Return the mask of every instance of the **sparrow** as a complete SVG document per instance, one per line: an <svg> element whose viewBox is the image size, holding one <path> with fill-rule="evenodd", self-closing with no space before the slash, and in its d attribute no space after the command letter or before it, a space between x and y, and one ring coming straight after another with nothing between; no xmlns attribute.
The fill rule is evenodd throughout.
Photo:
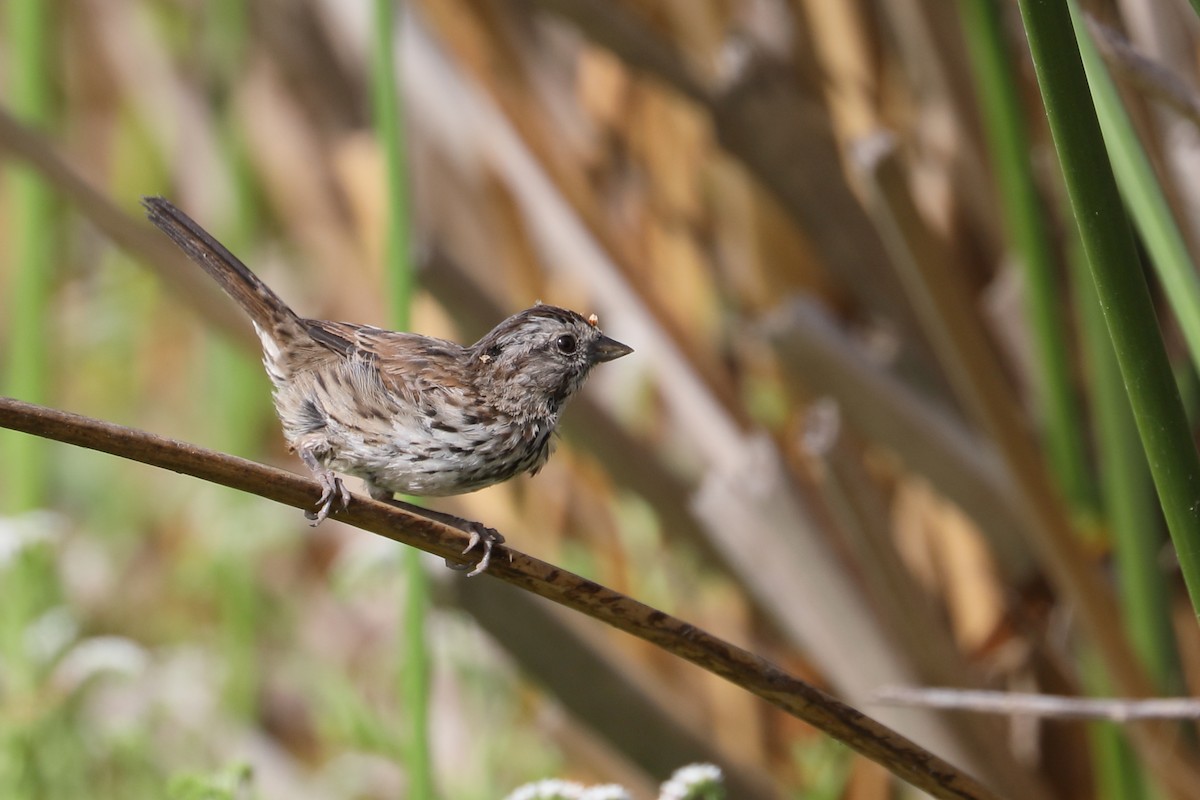
<svg viewBox="0 0 1200 800"><path fill-rule="evenodd" d="M473 345L366 325L301 318L239 259L187 215L161 196L142 198L149 219L220 285L248 316L263 348L263 365L272 384L274 404L288 444L323 488L316 510L308 513L315 526L351 500L339 473L362 478L371 498L391 502L470 533L466 554L483 542L482 555L471 576L487 570L494 546L504 541L497 531L483 525L394 500L394 495L443 496L472 492L526 473L535 475L551 455L554 434L564 407L582 386L594 366L630 354L633 349L601 333L596 317L541 303L506 318Z"/></svg>

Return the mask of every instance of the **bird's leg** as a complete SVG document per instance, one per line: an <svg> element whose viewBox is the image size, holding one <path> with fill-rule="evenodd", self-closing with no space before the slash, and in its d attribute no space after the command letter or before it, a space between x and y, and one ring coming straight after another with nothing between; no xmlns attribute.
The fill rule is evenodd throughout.
<svg viewBox="0 0 1200 800"><path fill-rule="evenodd" d="M317 503L317 510L305 512L305 516L311 520L311 525L315 527L328 517L335 503L340 503L341 510L349 506L350 498L350 493L340 478L332 471L320 464L310 448L302 447L297 451L301 460L310 470L315 478L321 485L323 492Z"/></svg>
<svg viewBox="0 0 1200 800"><path fill-rule="evenodd" d="M488 570L493 549L496 545L503 544L505 539L496 529L486 526L479 522L465 519L455 515L421 507L395 498L393 493L368 483L367 488L372 498L400 508L409 512L454 528L469 535L469 543L462 553L466 555L482 543L482 555L479 561L466 577L473 577ZM458 564L446 559L446 566L457 571L471 569L469 564Z"/></svg>
<svg viewBox="0 0 1200 800"><path fill-rule="evenodd" d="M476 566L467 573L467 577L475 576L484 572L488 569L493 548L497 545L504 543L504 538L496 529L484 525L477 521L472 521L455 518L466 524L461 529L468 533L470 538L467 547L461 552L465 555L470 552L482 542L483 550L482 555ZM466 570L469 565L460 565L447 560L446 565L453 570ZM512 557L510 551L510 562Z"/></svg>

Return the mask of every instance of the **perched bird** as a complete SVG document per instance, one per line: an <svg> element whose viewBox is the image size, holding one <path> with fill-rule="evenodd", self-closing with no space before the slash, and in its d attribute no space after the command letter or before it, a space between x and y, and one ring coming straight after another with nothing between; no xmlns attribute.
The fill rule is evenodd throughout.
<svg viewBox="0 0 1200 800"><path fill-rule="evenodd" d="M508 317L472 346L425 336L362 325L301 318L239 260L194 221L163 197L143 198L149 220L169 236L192 260L199 264L248 315L263 346L263 363L274 388L274 403L286 440L324 489L312 518L317 525L338 506L349 504L349 493L336 472L361 477L372 498L392 501L395 493L438 497L471 492L525 473L535 474L551 455L551 439L565 404L581 386L593 366L631 353L632 349L602 334L594 316L587 319L570 310L540 304ZM451 516L417 510L472 534L466 553L483 542L483 554L472 575L487 569L493 546L504 541L495 530Z"/></svg>

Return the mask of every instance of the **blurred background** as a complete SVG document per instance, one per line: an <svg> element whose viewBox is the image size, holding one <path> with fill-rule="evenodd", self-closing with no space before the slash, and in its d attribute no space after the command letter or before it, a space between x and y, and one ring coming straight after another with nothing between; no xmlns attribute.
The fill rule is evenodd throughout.
<svg viewBox="0 0 1200 800"><path fill-rule="evenodd" d="M503 530L513 547L576 571L745 646L883 720L1012 798L1150 797L1158 786L1189 786L1192 731L1166 726L1128 739L1114 726L893 708L871 701L879 687L928 685L1068 694L1184 694L1200 680L1200 641L1120 384L1062 186L1016 3L1005 0L484 0L5 0L0 5L0 373L4 394L137 427L304 472L284 447L249 325L211 283L141 219L140 196L163 193L239 254L302 315L398 327L468 343L537 299L590 314L636 354L599 369L566 413L557 454L540 474L437 505ZM331 521L313 530L296 510L110 457L2 432L0 451L0 795L7 797L495 798L545 776L624 784L641 798L684 763L706 759L724 768L731 798L886 798L899 789L883 770L748 694L641 642L485 578L468 580L395 544ZM1124 110L1186 262L1200 242L1200 156L1196 128L1196 14L1184 0L1116 0L1091 4L1092 34L1124 98ZM1186 405L1200 407L1185 320L1148 270Z"/></svg>

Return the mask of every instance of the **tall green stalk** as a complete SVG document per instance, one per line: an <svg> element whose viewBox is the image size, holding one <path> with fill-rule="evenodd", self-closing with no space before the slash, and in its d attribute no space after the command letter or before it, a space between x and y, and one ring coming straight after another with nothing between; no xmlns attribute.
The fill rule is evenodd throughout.
<svg viewBox="0 0 1200 800"><path fill-rule="evenodd" d="M1078 310L1094 408L1096 441L1103 492L1105 518L1115 546L1122 619L1142 663L1146 665L1155 687L1165 694L1174 653L1166 588L1157 569L1157 553L1162 537L1146 461L1096 293L1081 246L1077 241L1071 257L1074 296ZM1146 779L1120 726L1106 723L1087 726L1093 749L1092 763L1101 797L1137 800L1146 796ZM1112 689L1094 652L1085 652L1080 675L1091 694L1110 694Z"/></svg>
<svg viewBox="0 0 1200 800"><path fill-rule="evenodd" d="M1045 208L1039 196L1030 163L1030 148L1023 108L1009 55L998 0L962 0L960 6L992 163L1000 194L1000 200L1011 244L1023 268L1029 317L1034 335L1038 415L1043 427L1051 466L1074 512L1094 519L1099 501L1089 469L1078 398L1071 382L1071 372L1055 252L1047 232Z"/></svg>
<svg viewBox="0 0 1200 800"><path fill-rule="evenodd" d="M49 344L53 339L47 317L58 238L53 232L53 199L48 186L26 165L11 164L8 168L8 258L13 270L12 284L7 288L4 313L8 321L8 346L3 377L4 393L34 403L46 403L49 383ZM6 10L7 44L10 52L8 97L14 111L27 122L39 127L49 119L51 107L50 26L51 5L43 0L10 0ZM39 438L6 432L1 440L5 461L21 468L7 470L3 483L7 490L7 506L15 511L36 507L43 502L48 492L47 444Z"/></svg>
<svg viewBox="0 0 1200 800"><path fill-rule="evenodd" d="M42 710L32 715L22 708L22 699L44 694L47 667L29 646L31 627L50 610L63 602L51 545L40 543L20 548L0 570L0 661L4 664L0 711L0 794L35 796L55 779L55 759L49 755L57 738L47 731L59 715ZM45 402L49 394L49 344L55 340L47 315L58 238L52 229L55 222L51 191L28 166L10 163L6 176L8 227L7 255L12 269L12 283L0 292L4 318L9 319L8 349L1 361L4 393L33 402ZM5 12L6 47L9 53L7 97L15 113L34 126L44 127L51 115L51 4L38 0L10 0ZM0 449L8 468L3 471L9 510L22 511L43 505L48 497L49 479L46 443L40 438L4 431Z"/></svg>
<svg viewBox="0 0 1200 800"><path fill-rule="evenodd" d="M255 563L244 547L227 542L217 553L213 573L218 585L216 593L221 605L224 658L231 664L223 693L229 711L247 720L255 713L263 679L258 650L262 635L266 608L258 591ZM205 370L196 374L207 389L197 395L206 397L206 417L215 423L209 440L225 452L249 455L256 451L260 431L269 412L269 393L260 363L252 354L224 339L214 336L207 344ZM226 158L234 173L234 209L227 219L233 228L219 237L236 253L243 252L259 226L249 173L230 118L223 119ZM246 496L233 495L228 502L248 512L250 504ZM228 1L220 9L228 14L237 11Z"/></svg>
<svg viewBox="0 0 1200 800"><path fill-rule="evenodd" d="M413 275L408 255L408 218L405 155L396 73L395 42L396 31L393 0L376 0L374 4L373 99L375 131L383 151L387 193L385 271L388 280L393 325L401 331L410 327L413 286ZM420 552L413 548L404 548L403 569L406 581L401 688L409 726L406 754L410 783L409 797L415 800L433 800L434 791L429 739L430 668L425 625L430 605L428 579L421 561Z"/></svg>
<svg viewBox="0 0 1200 800"><path fill-rule="evenodd" d="M1111 722L1092 722L1086 726L1091 748L1091 762L1096 784L1096 796L1102 800L1145 800L1158 797L1151 792L1147 777L1121 726ZM1080 677L1087 693L1097 696L1111 696L1113 690L1105 672L1103 662L1094 649L1085 647L1080 658Z"/></svg>
<svg viewBox="0 0 1200 800"><path fill-rule="evenodd" d="M210 4L205 20L203 44L223 90L217 97L216 119L224 160L228 165L233 203L219 224L222 239L234 253L245 252L260 227L254 175L246 156L232 100L250 48L247 0L219 0ZM248 719L256 712L263 676L258 653L268 610L259 590L257 571L242 539L226 540L213 556L212 570L220 605L223 658L231 665L223 688L226 707L239 718ZM197 375L207 389L197 394L208 398L205 416L215 423L209 440L226 452L249 455L256 450L260 431L269 413L267 384L257 357L226 340L214 337L207 343L206 371ZM244 513L249 513L248 497L234 496L228 500Z"/></svg>
<svg viewBox="0 0 1200 800"><path fill-rule="evenodd" d="M60 716L44 709L32 715L21 710L21 699L44 693L46 666L31 653L29 631L48 611L63 602L50 544L35 544L22 549L0 573L0 663L4 663L4 689L0 695L0 795L33 796L45 794L48 786L70 784L60 769L53 726ZM12 270L10 284L0 289L0 318L8 319L7 352L0 356L0 380L5 394L36 403L48 403L50 379L49 358L51 343L55 341L49 317L50 294L58 251L51 189L27 165L8 162L6 173L7 258ZM10 0L4 11L5 46L9 52L7 98L14 112L33 127L45 127L52 111L50 3L39 0ZM40 438L3 430L0 434L0 450L7 465L2 482L6 510L18 512L42 506L49 497L48 444Z"/></svg>
<svg viewBox="0 0 1200 800"><path fill-rule="evenodd" d="M1162 340L1134 241L1109 162L1075 38L1066 0L1019 0L1038 80L1069 197L1138 428L1194 609L1200 609L1200 465Z"/></svg>
<svg viewBox="0 0 1200 800"><path fill-rule="evenodd" d="M1133 221L1150 256L1152 265L1164 288L1164 296L1174 312L1186 341L1193 365L1200 370L1200 278L1188 252L1184 237L1176 223L1165 195L1099 52L1093 42L1085 20L1074 0L1069 3L1082 59L1103 135L1119 188Z"/></svg>
<svg viewBox="0 0 1200 800"><path fill-rule="evenodd" d="M1147 668L1157 690L1165 694L1178 689L1178 665L1167 590L1158 562L1163 536L1149 480L1149 472L1118 365L1084 260L1078 257L1076 287L1095 408L1098 453L1105 499L1105 513L1115 548L1119 590L1125 625L1138 655Z"/></svg>

